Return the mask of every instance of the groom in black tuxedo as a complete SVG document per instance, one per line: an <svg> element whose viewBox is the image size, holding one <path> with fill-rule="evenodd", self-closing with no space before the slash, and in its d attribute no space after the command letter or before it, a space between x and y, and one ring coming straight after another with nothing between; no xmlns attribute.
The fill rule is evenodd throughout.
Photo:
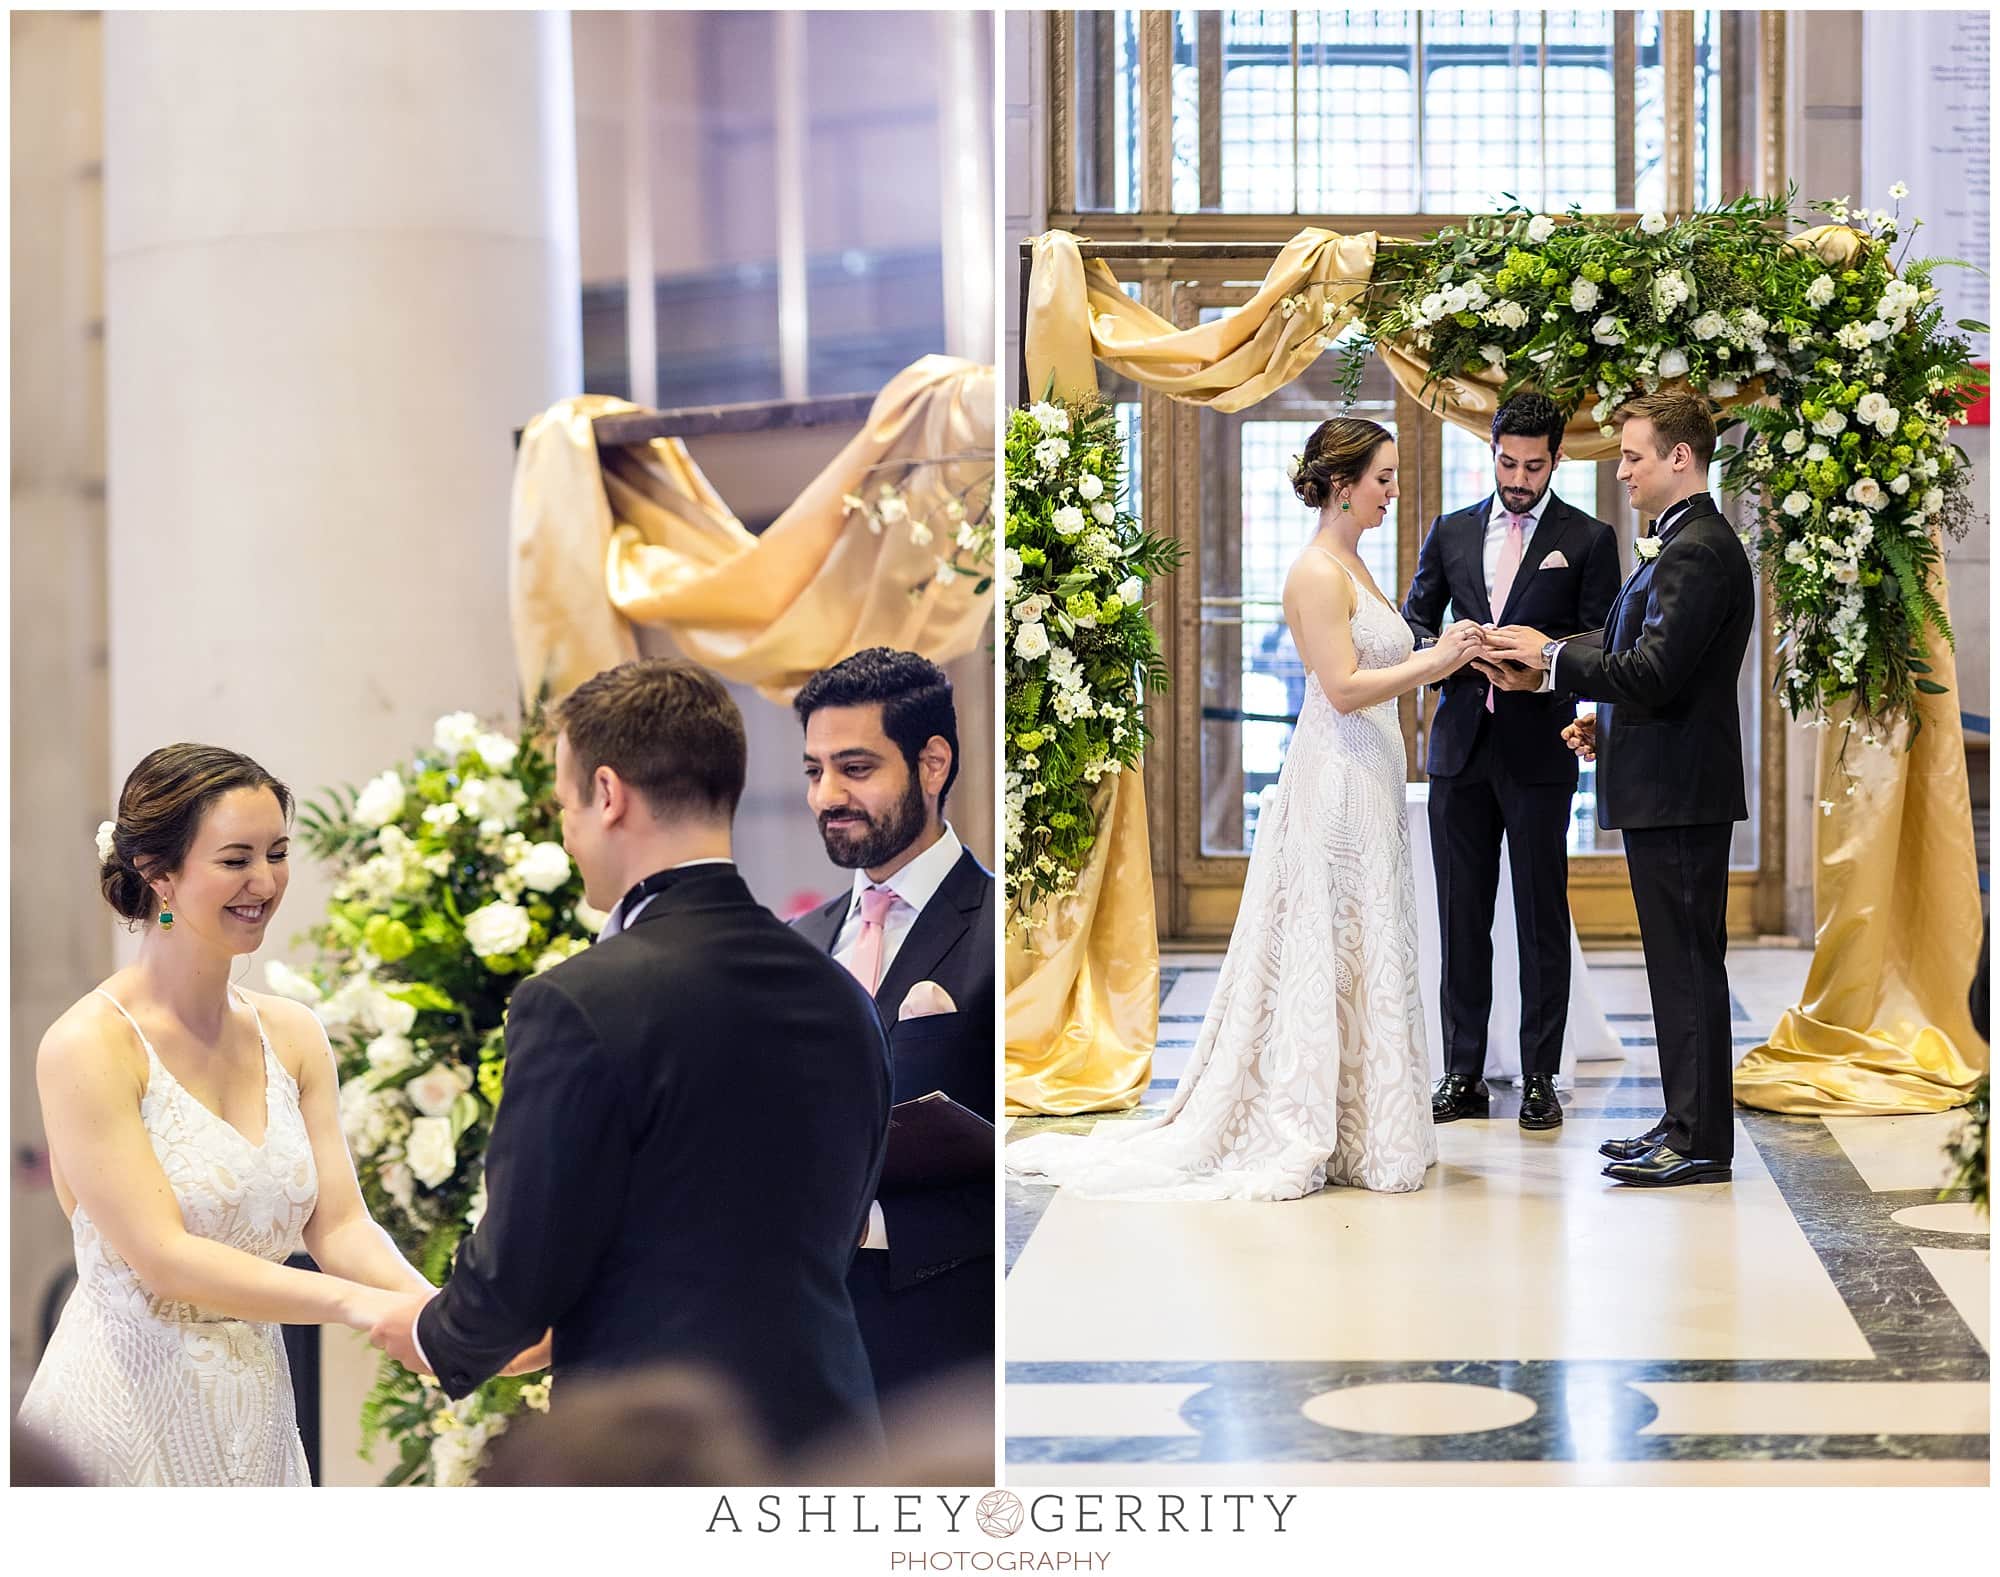
<svg viewBox="0 0 2000 1577"><path fill-rule="evenodd" d="M719 680L690 662L648 660L623 664L589 679L556 707L556 782L565 845L582 873L588 902L611 911L597 944L516 988L506 1024L506 1078L486 1157L487 1209L443 1289L379 1323L370 1337L409 1367L433 1370L451 1398L465 1396L551 1328L555 1371L564 1378L668 1360L712 1367L742 1391L768 1444L786 1452L830 1431L870 1433L878 1419L868 1361L845 1281L883 1163L889 1100L887 1046L874 1010L854 980L755 901L731 858L731 821L746 780L743 720Z"/></svg>
<svg viewBox="0 0 2000 1577"><path fill-rule="evenodd" d="M1436 1123L1488 1115L1484 1074L1493 987L1492 933L1503 834L1512 878L1520 961L1522 1098L1518 1122L1526 1130L1557 1128L1564 1118L1556 1090L1570 992L1570 916L1567 894L1567 833L1579 766L1561 736L1576 710L1569 696L1508 693L1468 664L1445 681L1428 737L1429 812L1440 919L1444 1072L1431 1101ZM1618 584L1617 544L1609 526L1560 500L1552 490L1566 423L1562 410L1545 395L1528 390L1502 404L1491 426L1496 491L1484 500L1433 522L1401 612L1418 637L1435 639L1444 627L1446 607L1483 625L1522 622L1565 635L1601 626Z"/></svg>
<svg viewBox="0 0 2000 1577"><path fill-rule="evenodd" d="M938 1090L990 1121L995 1106L994 1011L995 880L944 821L945 800L958 771L958 735L949 678L919 654L874 647L811 677L793 702L803 727L807 797L833 864L855 872L850 889L794 922L801 935L843 965L870 992L889 1036L894 1101L905 1102ZM944 1180L882 1188L848 1282L881 1397L961 1365L991 1366L994 1346L994 1187L990 1175L973 1182Z"/></svg>
<svg viewBox="0 0 2000 1577"><path fill-rule="evenodd" d="M1681 387L1633 399L1613 416L1621 427L1619 479L1654 530L1640 544L1639 565L1617 596L1603 629L1565 641L1525 626L1496 631L1488 646L1514 682L1600 701L1596 719L1581 719L1567 732L1579 754L1596 758L1600 824L1622 831L1648 974L1666 1109L1659 1123L1637 1138L1607 1141L1605 1175L1635 1187L1728 1181L1733 1157L1732 1048L1725 958L1727 881L1733 824L1747 817L1737 690L1756 607L1751 569L1738 535L1705 490L1717 436L1707 402Z"/></svg>

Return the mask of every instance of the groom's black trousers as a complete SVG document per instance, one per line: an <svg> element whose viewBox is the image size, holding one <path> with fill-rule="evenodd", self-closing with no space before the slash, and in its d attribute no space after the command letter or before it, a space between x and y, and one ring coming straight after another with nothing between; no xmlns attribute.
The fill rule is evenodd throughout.
<svg viewBox="0 0 2000 1577"><path fill-rule="evenodd" d="M1723 1161L1732 1160L1734 1133L1732 1083L1733 1062L1729 997L1725 964L1727 884L1732 824L1624 829L1623 839L1647 969L1666 1110L1665 1142L1680 1155Z"/></svg>
<svg viewBox="0 0 2000 1577"><path fill-rule="evenodd" d="M1567 837L1574 782L1522 783L1509 771L1504 756L1483 736L1458 775L1431 778L1428 805L1440 916L1442 1041L1447 1072L1483 1078L1494 984L1492 934L1503 833L1509 849L1520 963L1522 1072L1555 1075L1559 1069L1570 988L1570 917L1567 893Z"/></svg>

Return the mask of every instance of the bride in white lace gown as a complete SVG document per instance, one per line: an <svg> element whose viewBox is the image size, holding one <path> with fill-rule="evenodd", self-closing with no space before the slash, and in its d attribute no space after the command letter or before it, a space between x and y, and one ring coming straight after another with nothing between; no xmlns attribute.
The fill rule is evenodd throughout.
<svg viewBox="0 0 2000 1577"><path fill-rule="evenodd" d="M1361 534L1381 524L1396 493L1396 448L1389 434L1374 423L1346 417L1323 423L1312 435L1293 483L1303 503L1321 511L1319 529L1289 572L1283 597L1287 622L1308 671L1303 706L1280 774L1261 811L1238 918L1192 1058L1162 1118L1145 1122L1101 1121L1085 1136L1046 1134L1019 1139L1004 1148L1009 1173L1101 1198L1282 1200L1300 1198L1330 1183L1383 1191L1415 1191L1437 1157L1419 984L1415 897L1404 805L1405 761L1396 697L1457 670L1477 649L1477 626L1461 622L1426 652L1414 654L1411 630L1377 588L1357 552Z"/></svg>
<svg viewBox="0 0 2000 1577"><path fill-rule="evenodd" d="M145 931L137 960L70 1008L43 1038L36 1069L58 1198L70 1217L78 1280L21 1406L18 1419L89 1483L128 1485L302 1485L309 1482L279 1323L338 1323L364 1330L404 1296L432 1288L367 1215L339 1126L335 1064L317 1020L298 1003L239 992L227 984L231 961L258 948L285 889L290 793L247 757L211 747L182 744L152 753L127 780L116 821L100 834L101 884L114 910ZM305 1248L326 1274L288 1268L282 1262Z"/></svg>

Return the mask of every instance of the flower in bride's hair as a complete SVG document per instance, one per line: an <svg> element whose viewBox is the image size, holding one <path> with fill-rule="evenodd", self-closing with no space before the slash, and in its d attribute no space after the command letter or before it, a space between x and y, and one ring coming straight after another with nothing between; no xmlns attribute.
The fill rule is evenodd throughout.
<svg viewBox="0 0 2000 1577"><path fill-rule="evenodd" d="M1295 453L1288 457L1286 467L1287 477L1295 482L1303 468L1302 455Z"/></svg>
<svg viewBox="0 0 2000 1577"><path fill-rule="evenodd" d="M96 848L100 863L109 863L115 857L115 821L107 820L99 824L96 834Z"/></svg>

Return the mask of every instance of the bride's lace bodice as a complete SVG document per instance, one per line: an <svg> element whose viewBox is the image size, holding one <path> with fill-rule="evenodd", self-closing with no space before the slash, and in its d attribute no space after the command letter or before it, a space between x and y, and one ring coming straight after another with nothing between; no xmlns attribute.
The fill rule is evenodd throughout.
<svg viewBox="0 0 2000 1577"><path fill-rule="evenodd" d="M1087 1136L1035 1135L1005 1146L1008 1171L1099 1197L1174 1199L1289 1199L1312 1193L1328 1181L1389 1192L1417 1189L1437 1154L1428 1098L1428 1057L1419 994L1415 900L1405 809L1405 757L1395 697L1345 715L1335 710L1310 671L1301 712L1277 782L1264 793L1238 919L1194 1052L1163 1117L1154 1122L1101 1122ZM1350 628L1359 666L1378 669L1406 660L1415 643L1401 616L1358 584Z"/></svg>
<svg viewBox="0 0 2000 1577"><path fill-rule="evenodd" d="M23 1424L42 1430L94 1482L172 1484L306 1483L288 1367L276 1325L239 1320L154 1296L78 1202L70 1217L78 1281L20 1410ZM257 1143L201 1104L179 1084L117 1000L100 991L125 1018L146 1053L148 1073L139 1113L188 1232L277 1263L299 1253L317 1200L317 1171L295 1084L257 1022L265 1083L264 1132Z"/></svg>

